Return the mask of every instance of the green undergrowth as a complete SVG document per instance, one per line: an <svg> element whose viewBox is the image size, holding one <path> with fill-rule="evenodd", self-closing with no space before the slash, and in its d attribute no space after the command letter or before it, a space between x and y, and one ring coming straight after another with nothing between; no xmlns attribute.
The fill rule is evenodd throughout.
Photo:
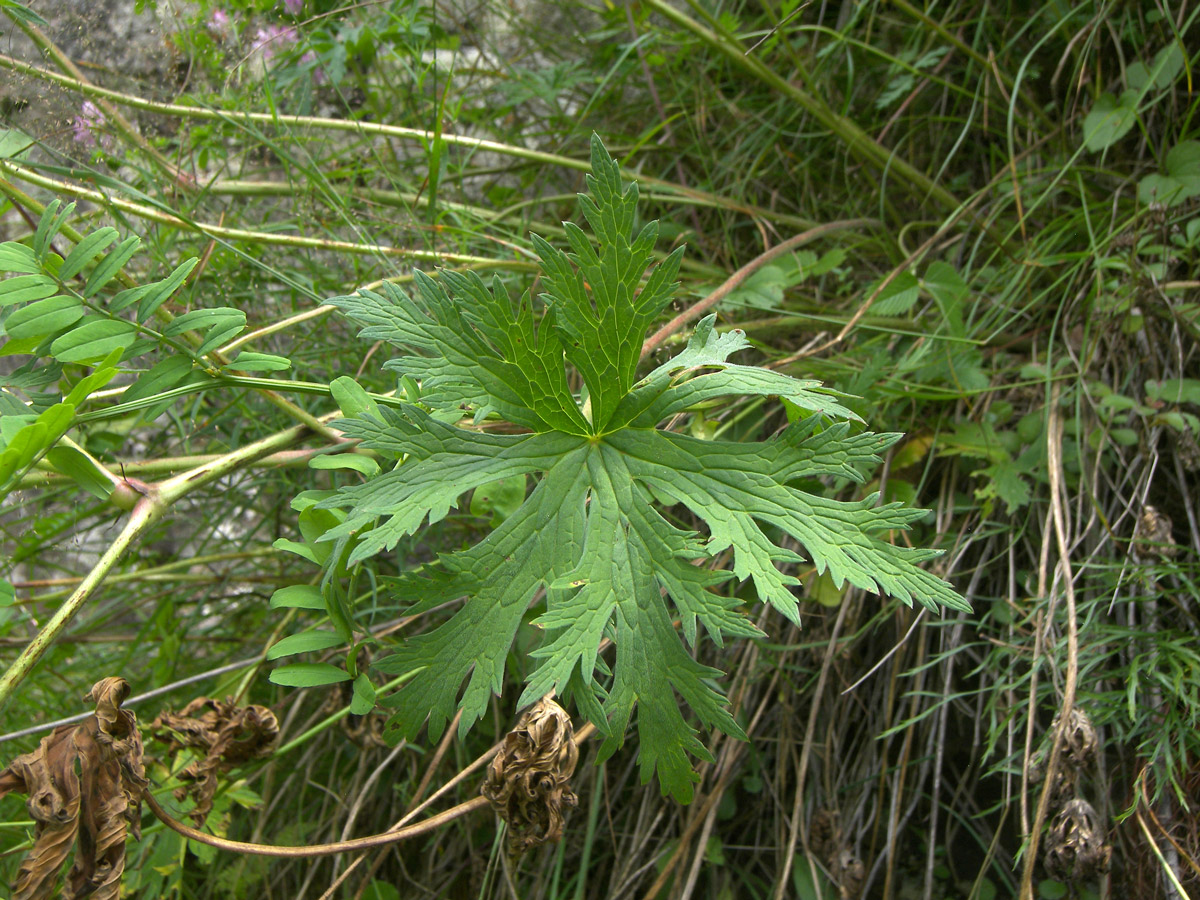
<svg viewBox="0 0 1200 900"><path fill-rule="evenodd" d="M138 693L204 675L136 707L143 722L200 694L271 705L285 727L280 752L223 782L211 830L286 845L382 831L502 738L525 703L553 689L601 733L584 744L564 841L508 861L489 814L463 818L393 855L366 856L331 896L610 897L1020 896L1167 896L1197 891L1197 473L1200 174L1195 10L1113 3L605 4L197 3L179 15L147 2L176 63L141 76L105 62L103 23L40 17L6 0L0 102L0 526L0 736L84 710L79 699L99 677L122 674ZM242 859L184 841L147 819L124 880L131 897L320 896L352 862ZM1034 855L1027 853L1057 718L1069 700L1096 728L1097 750L1048 796ZM1046 854L1066 798L1092 805L1110 873L1058 869ZM9 883L34 834L23 804L0 800L0 882ZM74 73L31 45L28 31L84 65ZM0 763L37 746L33 735L0 742ZM787 240L789 247L722 289L729 276ZM82 581L113 546L102 586ZM450 791L456 801L477 795L474 775ZM710 298L666 335L659 327Z"/></svg>

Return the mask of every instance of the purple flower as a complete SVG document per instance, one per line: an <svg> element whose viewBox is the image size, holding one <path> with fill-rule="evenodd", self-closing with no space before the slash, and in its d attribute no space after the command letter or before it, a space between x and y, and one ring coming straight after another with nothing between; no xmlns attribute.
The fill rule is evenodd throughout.
<svg viewBox="0 0 1200 900"><path fill-rule="evenodd" d="M206 24L207 30L215 37L223 39L231 34L232 29L230 16L222 10L218 9L213 11Z"/></svg>
<svg viewBox="0 0 1200 900"><path fill-rule="evenodd" d="M264 63L269 64L274 56L299 39L295 27L277 25L273 24L256 30L251 46L251 52L261 52Z"/></svg>
<svg viewBox="0 0 1200 900"><path fill-rule="evenodd" d="M284 6L287 13L294 15L300 14L305 0L284 0Z"/></svg>
<svg viewBox="0 0 1200 900"><path fill-rule="evenodd" d="M94 129L105 124L106 120L104 115L92 101L86 99L81 106L81 114L73 119L74 141L89 149L96 147L97 141ZM107 136L101 136L101 145L107 149Z"/></svg>

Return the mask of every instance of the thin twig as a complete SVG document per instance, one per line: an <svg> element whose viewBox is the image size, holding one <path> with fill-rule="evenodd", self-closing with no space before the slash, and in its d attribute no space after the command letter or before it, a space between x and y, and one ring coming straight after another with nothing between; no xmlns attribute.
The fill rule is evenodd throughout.
<svg viewBox="0 0 1200 900"><path fill-rule="evenodd" d="M827 234L842 230L881 225L877 219L861 218L827 223L807 230L766 251L740 268L709 295L676 316L644 341L640 357L645 358L661 345L665 340L689 322L698 318L724 299L759 269L777 258Z"/></svg>

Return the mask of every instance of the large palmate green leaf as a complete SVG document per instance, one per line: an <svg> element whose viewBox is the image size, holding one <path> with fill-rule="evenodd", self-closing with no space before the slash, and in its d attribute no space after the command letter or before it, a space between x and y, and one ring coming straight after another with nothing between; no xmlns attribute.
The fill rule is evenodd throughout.
<svg viewBox="0 0 1200 900"><path fill-rule="evenodd" d="M828 475L856 481L899 436L851 432L852 413L819 385L727 360L749 344L740 332L717 334L711 317L701 321L684 351L638 380L636 372L643 335L673 296L680 250L649 269L658 228L652 222L633 235L637 185L622 185L616 164L594 137L589 192L580 202L599 244L568 224L569 253L536 239L545 294L512 299L500 282L448 271L438 281L417 273L415 298L391 284L330 301L363 326L362 337L392 343L403 354L386 365L420 383L420 404L366 408L339 426L390 462L392 469L318 503L345 516L322 537L351 551L329 555L353 566L445 516L467 492L514 476L535 476L526 500L479 542L390 582L414 612L466 597L459 611L437 629L410 639L377 665L386 674L412 674L387 727L391 738L412 737L427 720L435 737L461 707L461 729L470 728L501 688L514 635L536 599L543 639L521 703L555 692L568 694L606 736L605 755L620 746L636 707L643 778L658 772L663 789L687 801L695 778L689 757L708 758L704 746L680 706L680 698L704 727L742 735L713 679L721 673L698 663L684 645L696 643L698 622L714 641L760 634L722 584L732 578L751 579L758 596L797 622L794 566L805 558L778 543L787 535L803 547L811 564L834 580L932 607L966 607L950 586L918 566L935 552L896 546L886 538L924 513L895 504L878 505L875 495L844 503L800 488ZM663 423L704 401L736 395L782 396L807 416L775 438L762 444L707 441L663 430ZM681 504L703 523L706 534L683 530L659 513L659 500ZM500 435L459 423L504 419L525 433ZM616 644L612 668L599 655L606 636ZM730 569L717 568L715 556L732 550ZM573 394L569 369L577 372L583 391ZM671 621L681 620L682 641Z"/></svg>

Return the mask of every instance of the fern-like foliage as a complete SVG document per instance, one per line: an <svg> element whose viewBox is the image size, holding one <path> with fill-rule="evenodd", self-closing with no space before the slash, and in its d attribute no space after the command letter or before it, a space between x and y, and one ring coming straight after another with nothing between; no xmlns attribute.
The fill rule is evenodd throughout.
<svg viewBox="0 0 1200 900"><path fill-rule="evenodd" d="M420 383L420 403L371 411L339 423L346 433L395 462L394 468L321 502L345 518L322 537L341 548L330 555L352 566L444 516L466 492L511 476L536 476L525 502L473 547L442 555L434 566L395 579L394 588L419 611L461 597L464 605L439 628L411 639L377 665L385 674L413 673L386 728L392 738L413 737L427 719L434 738L461 706L461 730L469 729L501 689L507 656L523 618L541 590L545 607L533 622L546 633L520 703L532 702L549 692L567 693L606 736L604 755L620 747L636 706L643 780L657 772L663 789L686 802L696 778L688 756L707 758L706 750L679 707L681 698L703 726L743 737L714 682L720 672L697 663L683 643L696 644L698 622L714 641L759 635L735 599L712 590L731 578L752 579L758 596L797 622L796 578L780 568L803 561L769 535L789 534L832 579L929 606L966 607L949 585L917 566L935 552L898 547L880 538L924 514L893 503L877 507L874 495L852 503L827 499L794 486L802 480L832 475L856 480L899 435L851 434L848 421L858 418L818 384L727 361L748 344L741 332L718 334L707 317L678 356L636 380L643 334L672 298L681 250L650 269L656 222L632 234L638 187L622 183L617 165L594 136L589 193L579 199L598 246L579 227L566 223L569 253L533 238L542 263L542 314L528 293L514 301L497 278L489 287L476 275L444 271L439 281L417 274L415 298L392 285L330 301L363 327L362 338L389 342L404 353L385 365ZM704 401L728 395L779 396L810 414L768 443L705 441L659 428L665 420ZM686 506L707 528L707 536L680 529L657 511L655 498ZM510 422L528 433L497 434L454 424L465 414ZM698 564L731 549L732 569ZM599 653L605 636L616 645L611 670ZM582 397L572 393L567 365L583 380ZM671 621L681 619L683 641Z"/></svg>

